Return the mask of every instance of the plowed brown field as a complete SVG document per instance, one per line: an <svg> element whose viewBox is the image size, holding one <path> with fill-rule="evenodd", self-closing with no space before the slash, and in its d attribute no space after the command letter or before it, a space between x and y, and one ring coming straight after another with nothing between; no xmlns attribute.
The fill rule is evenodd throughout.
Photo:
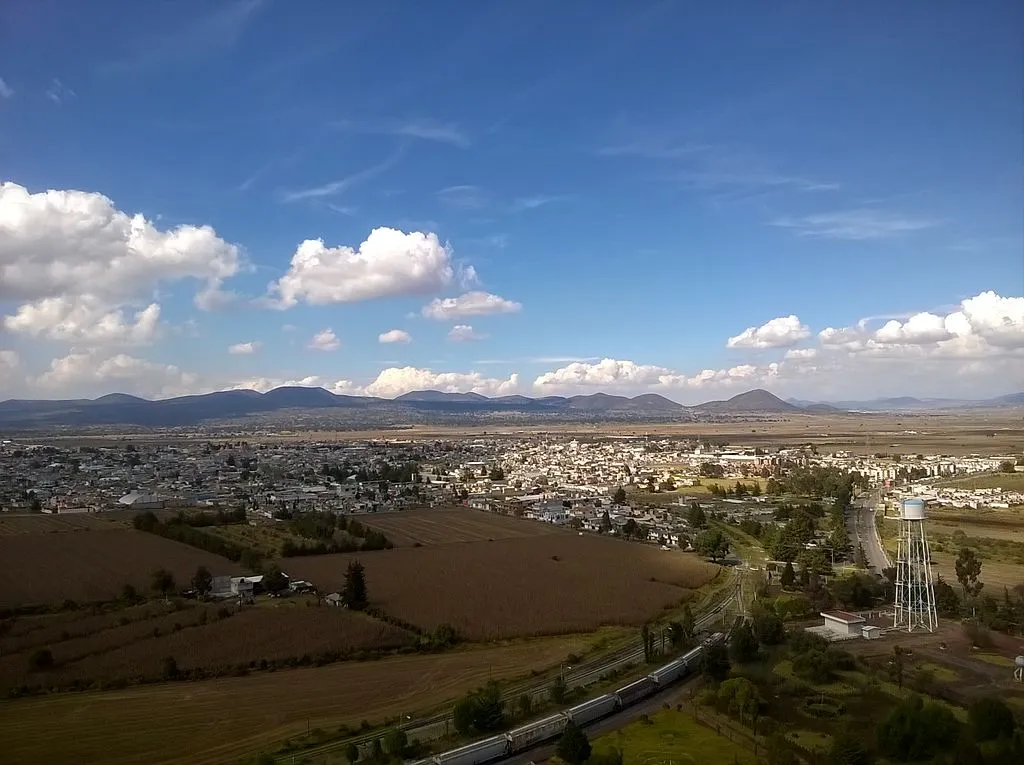
<svg viewBox="0 0 1024 765"><path fill-rule="evenodd" d="M364 564L371 603L391 615L428 630L449 622L465 637L479 639L586 631L609 624L640 624L666 608L678 605L691 591L713 580L719 569L688 553L602 537L561 531L541 536L416 548L404 548L365 554L313 556L288 560L286 570L291 575L308 579L325 591L340 589L348 562L356 558Z"/></svg>
<svg viewBox="0 0 1024 765"><path fill-rule="evenodd" d="M214 576L241 573L239 566L226 559L161 537L132 530L91 530L72 533L23 534L0 537L0 608L39 603L60 603L65 600L94 601L116 597L125 583L130 583L143 592L149 589L151 572L161 567L171 570L180 586L186 584L200 565L206 566Z"/></svg>
<svg viewBox="0 0 1024 765"><path fill-rule="evenodd" d="M544 523L466 509L412 511L359 516L359 520L365 525L384 533L395 546L429 545L517 538L535 537L566 532L554 526Z"/></svg>

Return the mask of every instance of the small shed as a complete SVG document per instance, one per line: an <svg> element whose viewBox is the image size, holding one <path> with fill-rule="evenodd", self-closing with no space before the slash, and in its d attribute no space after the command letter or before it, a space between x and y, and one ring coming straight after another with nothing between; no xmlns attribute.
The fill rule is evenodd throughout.
<svg viewBox="0 0 1024 765"><path fill-rule="evenodd" d="M861 635L863 626L866 622L864 618L852 613L838 610L819 613L824 618L824 627L831 631L843 636L854 636L856 637Z"/></svg>
<svg viewBox="0 0 1024 765"><path fill-rule="evenodd" d="M877 626L865 624L862 628L862 637L868 640L876 640L880 638L881 634L881 628Z"/></svg>

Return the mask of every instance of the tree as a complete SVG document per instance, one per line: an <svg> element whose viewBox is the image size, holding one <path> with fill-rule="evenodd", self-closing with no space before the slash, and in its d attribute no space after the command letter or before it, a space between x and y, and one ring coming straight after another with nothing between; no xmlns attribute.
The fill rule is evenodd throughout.
<svg viewBox="0 0 1024 765"><path fill-rule="evenodd" d="M395 758L402 758L408 746L408 737L404 730L397 728L392 728L384 737L384 750L390 755Z"/></svg>
<svg viewBox="0 0 1024 765"><path fill-rule="evenodd" d="M730 649L733 660L739 663L747 663L754 660L757 656L758 652L758 641L753 631L748 623L744 621L733 632L730 642Z"/></svg>
<svg viewBox="0 0 1024 765"><path fill-rule="evenodd" d="M38 648L29 656L29 667L30 671L45 671L51 669L54 665L54 658L52 652L49 648Z"/></svg>
<svg viewBox="0 0 1024 765"><path fill-rule="evenodd" d="M961 547L958 552L955 564L956 577L963 591L965 600L975 597L979 594L983 586L978 580L982 570L982 563L980 557L973 549L966 547Z"/></svg>
<svg viewBox="0 0 1024 765"><path fill-rule="evenodd" d="M780 584L785 589L790 589L795 585L796 579L795 571L792 562L788 561L784 568L780 578Z"/></svg>
<svg viewBox="0 0 1024 765"><path fill-rule="evenodd" d="M691 503L687 516L687 523L693 528L703 528L706 524L707 520L705 512L699 503L695 501Z"/></svg>
<svg viewBox="0 0 1024 765"><path fill-rule="evenodd" d="M720 682L728 676L730 666L728 650L722 641L717 641L706 648L701 657L701 671L704 676L716 682Z"/></svg>
<svg viewBox="0 0 1024 765"><path fill-rule="evenodd" d="M498 685L492 681L482 688L470 693L456 704L453 710L453 720L456 730L460 733L483 733L498 730L502 727L504 720L504 705Z"/></svg>
<svg viewBox="0 0 1024 765"><path fill-rule="evenodd" d="M262 752L257 755L253 765L276 765L276 758L271 754L264 752Z"/></svg>
<svg viewBox="0 0 1024 765"><path fill-rule="evenodd" d="M765 609L754 614L753 623L754 632L759 642L763 645L779 645L785 640L785 629L781 618L774 613Z"/></svg>
<svg viewBox="0 0 1024 765"><path fill-rule="evenodd" d="M626 538L631 539L639 535L640 529L640 525L632 518L627 520L622 529L622 533Z"/></svg>
<svg viewBox="0 0 1024 765"><path fill-rule="evenodd" d="M715 562L726 555L729 548L728 541L719 529L710 529L700 532L695 541L695 548L698 553L712 559Z"/></svg>
<svg viewBox="0 0 1024 765"><path fill-rule="evenodd" d="M712 462L702 462L699 468L699 475L702 477L720 479L724 477L725 471L723 466Z"/></svg>
<svg viewBox="0 0 1024 765"><path fill-rule="evenodd" d="M881 753L890 759L900 762L915 762L927 760L944 751L950 750L956 742L959 734L959 727L956 719L948 708L933 702L925 702L918 696L914 695L899 705L880 725L878 731L878 743Z"/></svg>
<svg viewBox="0 0 1024 765"><path fill-rule="evenodd" d="M1013 712L1002 699L994 696L988 696L979 699L972 703L968 709L969 717L976 739L980 741L989 741L1001 738L1008 738L1013 735L1015 724Z"/></svg>
<svg viewBox="0 0 1024 765"><path fill-rule="evenodd" d="M874 758L863 743L863 735L855 732L848 728L844 728L834 735L828 757L829 765L870 765Z"/></svg>
<svg viewBox="0 0 1024 765"><path fill-rule="evenodd" d="M550 690L550 695L552 702L558 705L565 703L568 692L567 686L563 676L559 674L553 680Z"/></svg>
<svg viewBox="0 0 1024 765"><path fill-rule="evenodd" d="M133 603L137 601L139 596L135 586L127 582L122 588L121 595L122 599L129 603Z"/></svg>
<svg viewBox="0 0 1024 765"><path fill-rule="evenodd" d="M571 765L582 765L591 757L591 745L586 735L571 719L566 725L565 729L556 746L556 753L560 759Z"/></svg>
<svg viewBox="0 0 1024 765"><path fill-rule="evenodd" d="M490 471L489 477L491 481L499 482L505 480L505 475L504 470L499 466L497 466Z"/></svg>
<svg viewBox="0 0 1024 765"><path fill-rule="evenodd" d="M277 565L271 565L264 575L262 585L267 592L280 592L288 587L288 579Z"/></svg>
<svg viewBox="0 0 1024 765"><path fill-rule="evenodd" d="M371 745L370 759L374 762L380 762L384 759L382 746L380 738L374 738Z"/></svg>
<svg viewBox="0 0 1024 765"><path fill-rule="evenodd" d="M955 618L960 612L960 599L953 587L940 576L939 576L934 586L936 608L938 615L948 618Z"/></svg>
<svg viewBox="0 0 1024 765"><path fill-rule="evenodd" d="M213 577L209 570L204 566L198 566L192 580L192 586L200 596L205 596L209 594L212 588L212 583Z"/></svg>
<svg viewBox="0 0 1024 765"><path fill-rule="evenodd" d="M902 648L898 645L893 647L893 655L889 662L889 674L902 690L904 680L905 670L904 656Z"/></svg>
<svg viewBox="0 0 1024 765"><path fill-rule="evenodd" d="M173 656L167 656L162 661L162 677L166 680L173 680L178 678L179 674L179 668Z"/></svg>
<svg viewBox="0 0 1024 765"><path fill-rule="evenodd" d="M351 610L364 610L368 604L368 598L364 567L358 560L352 560L347 567L342 594L345 603Z"/></svg>
<svg viewBox="0 0 1024 765"><path fill-rule="evenodd" d="M1014 473L1016 463L1012 460L1006 460L1001 462L999 468L1001 472L1006 473Z"/></svg>
<svg viewBox="0 0 1024 765"><path fill-rule="evenodd" d="M696 630L696 621L688 602L683 607L681 616L679 623L683 639L686 645L691 644L695 638Z"/></svg>
<svg viewBox="0 0 1024 765"><path fill-rule="evenodd" d="M719 704L725 707L729 713L735 716L742 722L749 718L756 716L760 703L756 686L747 678L739 677L724 681L718 690L717 697Z"/></svg>
<svg viewBox="0 0 1024 765"><path fill-rule="evenodd" d="M175 583L173 575L167 569L160 568L151 573L151 586L154 591L158 592L166 599L168 593L174 589Z"/></svg>
<svg viewBox="0 0 1024 765"><path fill-rule="evenodd" d="M612 531L612 523L610 517L609 511L607 509L603 511L600 524L600 531L603 533L608 533Z"/></svg>
<svg viewBox="0 0 1024 765"><path fill-rule="evenodd" d="M620 485L616 490L613 495L612 500L613 504L618 505L625 505L627 500L626 499L626 493L623 487Z"/></svg>
<svg viewBox="0 0 1024 765"><path fill-rule="evenodd" d="M356 763L359 759L360 753L358 747L355 743L349 743L345 749L345 759L351 764Z"/></svg>
<svg viewBox="0 0 1024 765"><path fill-rule="evenodd" d="M669 478L659 484L659 488L663 491L672 492L676 490L676 486L673 480Z"/></svg>

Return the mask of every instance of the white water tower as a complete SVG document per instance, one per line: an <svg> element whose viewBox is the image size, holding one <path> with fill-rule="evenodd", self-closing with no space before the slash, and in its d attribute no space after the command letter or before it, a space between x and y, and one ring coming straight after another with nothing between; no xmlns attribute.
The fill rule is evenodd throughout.
<svg viewBox="0 0 1024 765"><path fill-rule="evenodd" d="M937 626L937 617L931 567L930 551L925 532L925 504L922 499L913 498L902 501L900 510L898 551L896 564L894 629L906 629L908 632L921 631L933 632Z"/></svg>

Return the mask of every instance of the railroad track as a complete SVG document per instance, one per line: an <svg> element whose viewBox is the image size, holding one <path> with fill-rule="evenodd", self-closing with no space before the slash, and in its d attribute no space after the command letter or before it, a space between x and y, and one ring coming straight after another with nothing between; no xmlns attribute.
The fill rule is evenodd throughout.
<svg viewBox="0 0 1024 765"><path fill-rule="evenodd" d="M589 685L600 680L602 676L621 668L641 663L644 659L644 647L641 639L637 637L626 645L604 655L578 665L564 674L566 686L571 689ZM329 742L295 752L298 757L309 758L340 752L352 744L361 748L382 737L386 731L376 730L371 732L341 740ZM405 731L409 738L429 738L421 734L442 726L447 730L453 725L453 715L450 709L413 720L402 721L397 727ZM532 698L550 693L551 677L544 680L533 678L513 684L502 691L502 699L507 704L515 703L523 694ZM741 597L740 590L741 578L737 578L736 587L724 598L694 620L697 630L704 630L729 610Z"/></svg>

